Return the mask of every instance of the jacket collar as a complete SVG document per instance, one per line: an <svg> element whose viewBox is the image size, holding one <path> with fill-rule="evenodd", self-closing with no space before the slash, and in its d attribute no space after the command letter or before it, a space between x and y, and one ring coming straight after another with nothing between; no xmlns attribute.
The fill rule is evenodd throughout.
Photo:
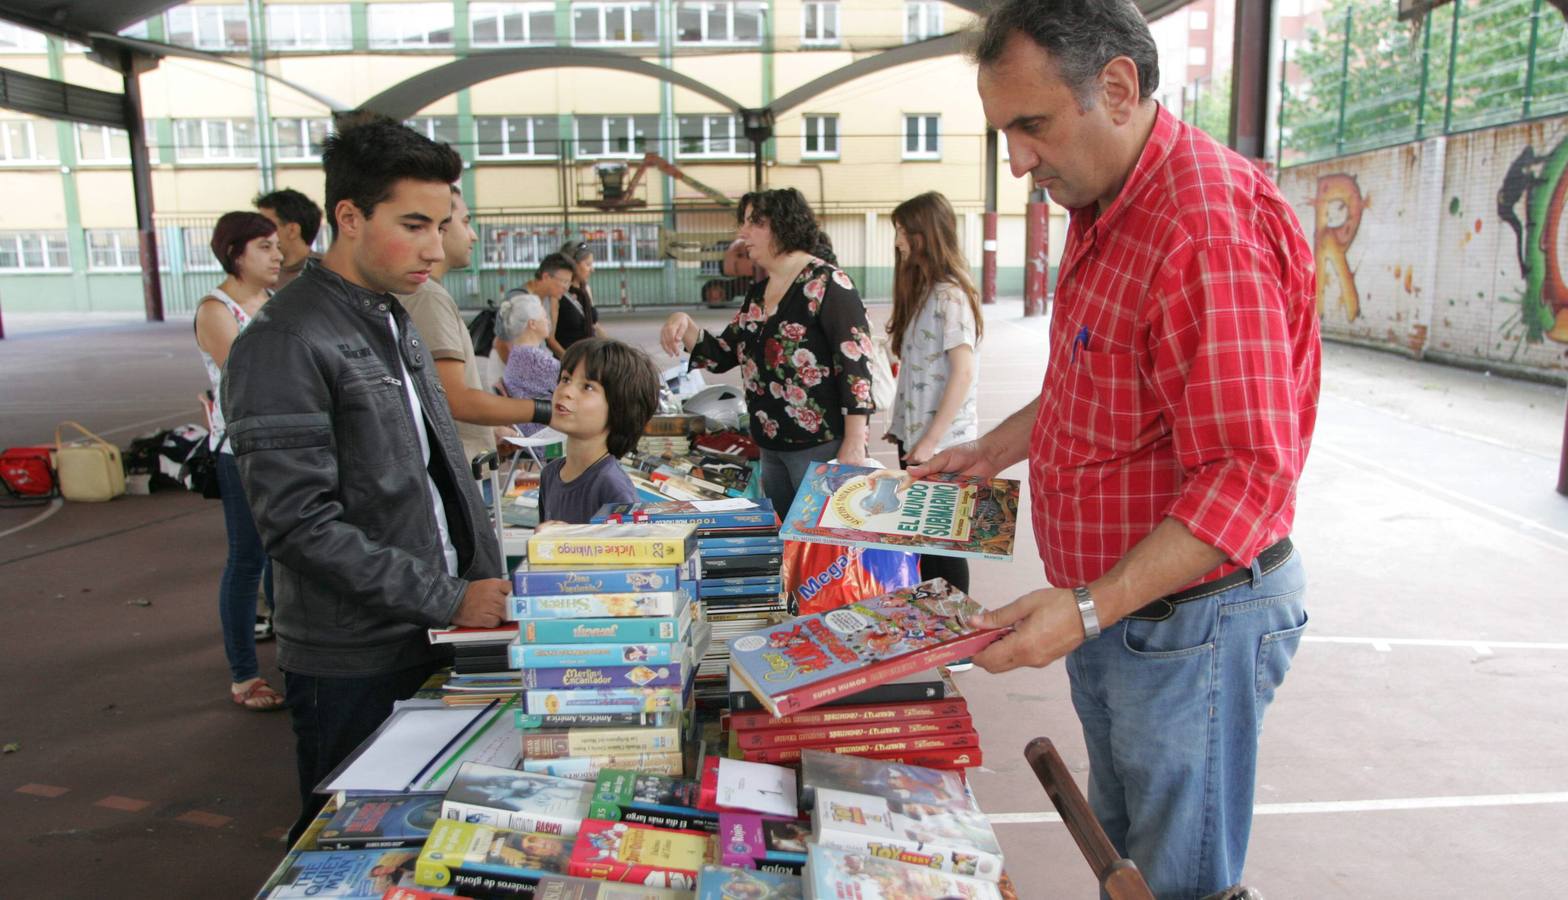
<svg viewBox="0 0 1568 900"><path fill-rule="evenodd" d="M313 280L322 288L324 293L349 310L382 325L390 312L397 325L401 353L410 369L422 369L424 364L416 329L412 327L406 311L393 294L376 292L348 281L316 259L310 259L300 276L300 280Z"/></svg>

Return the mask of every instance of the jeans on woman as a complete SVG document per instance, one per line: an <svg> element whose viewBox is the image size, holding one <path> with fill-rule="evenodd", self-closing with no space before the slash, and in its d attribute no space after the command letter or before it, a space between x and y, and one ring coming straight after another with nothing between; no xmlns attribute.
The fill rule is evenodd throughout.
<svg viewBox="0 0 1568 900"><path fill-rule="evenodd" d="M762 487L764 495L768 497L781 520L786 516L793 503L800 484L804 481L807 471L812 464L829 460L837 456L842 440L836 440L795 450L782 451L760 448Z"/></svg>
<svg viewBox="0 0 1568 900"><path fill-rule="evenodd" d="M220 584L219 612L225 650L234 684L258 677L255 634L257 590L263 583L269 610L273 604L273 587L271 565L253 520L233 453L218 453L218 474L228 542L227 560Z"/></svg>
<svg viewBox="0 0 1568 900"><path fill-rule="evenodd" d="M1306 626L1304 570L1298 553L1266 575L1254 564L1252 581L1218 594L1176 605L1170 617L1159 621L1124 618L1066 657L1072 700L1083 728L1090 765L1088 797L1092 810L1116 849L1135 863L1159 898L1198 898L1240 881L1251 826L1258 745L1264 713L1285 677Z"/></svg>

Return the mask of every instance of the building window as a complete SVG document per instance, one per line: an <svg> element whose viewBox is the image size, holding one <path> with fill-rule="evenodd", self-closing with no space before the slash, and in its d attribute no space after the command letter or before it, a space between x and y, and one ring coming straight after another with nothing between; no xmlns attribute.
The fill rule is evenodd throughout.
<svg viewBox="0 0 1568 900"><path fill-rule="evenodd" d="M837 115L808 115L804 117L802 136L802 156L810 158L835 158L839 156L838 119Z"/></svg>
<svg viewBox="0 0 1568 900"><path fill-rule="evenodd" d="M368 33L370 47L389 48L449 47L453 44L454 10L450 3L377 3L368 5Z"/></svg>
<svg viewBox="0 0 1568 900"><path fill-rule="evenodd" d="M1207 49L1202 46L1190 46L1188 49L1188 65L1200 67L1205 65L1207 61Z"/></svg>
<svg viewBox="0 0 1568 900"><path fill-rule="evenodd" d="M937 2L906 2L905 9L904 39L906 43L916 42L940 35L942 31L942 4Z"/></svg>
<svg viewBox="0 0 1568 900"><path fill-rule="evenodd" d="M663 265L659 244L659 225L652 223L640 223L617 227L583 229L582 235L589 251L593 253L596 266L647 267Z"/></svg>
<svg viewBox="0 0 1568 900"><path fill-rule="evenodd" d="M729 157L746 155L752 153L752 144L745 136L743 126L738 116L729 115L697 115L677 117L678 137L677 152L684 157Z"/></svg>
<svg viewBox="0 0 1568 900"><path fill-rule="evenodd" d="M35 120L12 120L0 122L0 161L13 162L58 161L59 157L55 125L53 121Z"/></svg>
<svg viewBox="0 0 1568 900"><path fill-rule="evenodd" d="M319 160L324 139L331 133L331 120L324 118L289 118L274 120L274 133L278 160Z"/></svg>
<svg viewBox="0 0 1568 900"><path fill-rule="evenodd" d="M469 6L471 44L475 46L502 46L540 44L549 45L555 43L555 12L553 3L476 3Z"/></svg>
<svg viewBox="0 0 1568 900"><path fill-rule="evenodd" d="M455 145L459 143L457 118L453 116L429 116L425 117L416 117L404 120L404 124L415 131L433 141Z"/></svg>
<svg viewBox="0 0 1568 900"><path fill-rule="evenodd" d="M70 271L71 265L68 242L64 231L45 231L41 232L0 232L0 271Z"/></svg>
<svg viewBox="0 0 1568 900"><path fill-rule="evenodd" d="M43 34L6 21L0 21L0 53L47 53L47 37Z"/></svg>
<svg viewBox="0 0 1568 900"><path fill-rule="evenodd" d="M222 267L211 247L211 241L213 230L211 226L185 226L180 228L184 270L194 272L221 271Z"/></svg>
<svg viewBox="0 0 1568 900"><path fill-rule="evenodd" d="M174 121L176 161L248 161L256 159L255 121L248 119L178 119Z"/></svg>
<svg viewBox="0 0 1568 900"><path fill-rule="evenodd" d="M936 115L905 115L905 123L903 153L903 159L936 159L940 157L940 117Z"/></svg>
<svg viewBox="0 0 1568 900"><path fill-rule="evenodd" d="M130 162L128 133L122 129L116 129L94 125L76 124L77 157L80 163L101 163L106 162L121 163Z"/></svg>
<svg viewBox="0 0 1568 900"><path fill-rule="evenodd" d="M561 246L563 234L559 227L503 224L481 224L478 229L481 240L481 264L483 268L527 270L530 276L541 260Z"/></svg>
<svg viewBox="0 0 1568 900"><path fill-rule="evenodd" d="M1209 26L1208 11L1200 10L1190 10L1188 14L1189 18L1189 28L1192 30L1207 30Z"/></svg>
<svg viewBox="0 0 1568 900"><path fill-rule="evenodd" d="M249 25L245 7L241 5L185 5L168 10L165 15L166 35L168 43L197 49L221 51L245 49L249 47Z"/></svg>
<svg viewBox="0 0 1568 900"><path fill-rule="evenodd" d="M676 15L677 42L684 44L726 44L759 45L764 29L764 13L760 3L731 0L711 0L704 2L683 1L677 4Z"/></svg>
<svg viewBox="0 0 1568 900"><path fill-rule="evenodd" d="M496 159L503 158L537 159L558 157L559 151L558 120L554 117L508 117L480 116L475 119L477 139L477 155L482 158Z"/></svg>
<svg viewBox="0 0 1568 900"><path fill-rule="evenodd" d="M575 155L580 158L640 156L648 150L650 141L657 139L657 115L621 116L604 116L588 115L575 117Z"/></svg>
<svg viewBox="0 0 1568 900"><path fill-rule="evenodd" d="M111 271L140 270L140 258L138 234L134 229L87 229L86 236L89 254L89 268L93 270Z"/></svg>
<svg viewBox="0 0 1568 900"><path fill-rule="evenodd" d="M656 44L658 39L656 8L652 3L576 3L571 6L573 32L572 39L575 44Z"/></svg>
<svg viewBox="0 0 1568 900"><path fill-rule="evenodd" d="M809 0L802 5L802 42L811 45L835 45L839 43L839 3L834 0Z"/></svg>
<svg viewBox="0 0 1568 900"><path fill-rule="evenodd" d="M349 4L300 4L272 5L265 6L267 27L267 41L272 48L283 50L326 49L348 48L352 46L352 30Z"/></svg>

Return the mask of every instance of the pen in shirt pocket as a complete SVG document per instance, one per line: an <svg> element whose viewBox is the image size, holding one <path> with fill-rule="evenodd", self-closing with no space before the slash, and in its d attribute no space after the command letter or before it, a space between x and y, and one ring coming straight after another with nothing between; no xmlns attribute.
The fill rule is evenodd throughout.
<svg viewBox="0 0 1568 900"><path fill-rule="evenodd" d="M1090 334L1089 330L1087 326L1082 326L1079 330L1073 342L1070 358L1070 363L1076 361L1076 354L1081 347L1087 351Z"/></svg>

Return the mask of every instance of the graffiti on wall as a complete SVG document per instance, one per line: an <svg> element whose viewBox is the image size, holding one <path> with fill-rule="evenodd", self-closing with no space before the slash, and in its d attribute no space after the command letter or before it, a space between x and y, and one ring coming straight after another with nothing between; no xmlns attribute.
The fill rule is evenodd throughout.
<svg viewBox="0 0 1568 900"><path fill-rule="evenodd" d="M1518 321L1524 326L1526 342L1539 343L1544 339L1568 344L1568 266L1568 233L1564 221L1565 205L1568 201L1568 178L1564 178L1568 162L1568 138L1562 139L1551 153L1541 156L1528 144L1510 165L1497 194L1497 215L1515 234L1516 256L1525 285Z"/></svg>
<svg viewBox="0 0 1568 900"><path fill-rule="evenodd" d="M1360 316L1360 303L1355 277L1346 255L1357 234L1364 210L1370 205L1370 196L1364 196L1354 175L1336 173L1320 177L1317 182L1317 192L1313 202L1315 213L1314 241L1317 270L1317 309L1320 319L1325 314L1326 296L1330 291L1337 292L1337 302L1344 310L1347 321L1353 322Z"/></svg>

